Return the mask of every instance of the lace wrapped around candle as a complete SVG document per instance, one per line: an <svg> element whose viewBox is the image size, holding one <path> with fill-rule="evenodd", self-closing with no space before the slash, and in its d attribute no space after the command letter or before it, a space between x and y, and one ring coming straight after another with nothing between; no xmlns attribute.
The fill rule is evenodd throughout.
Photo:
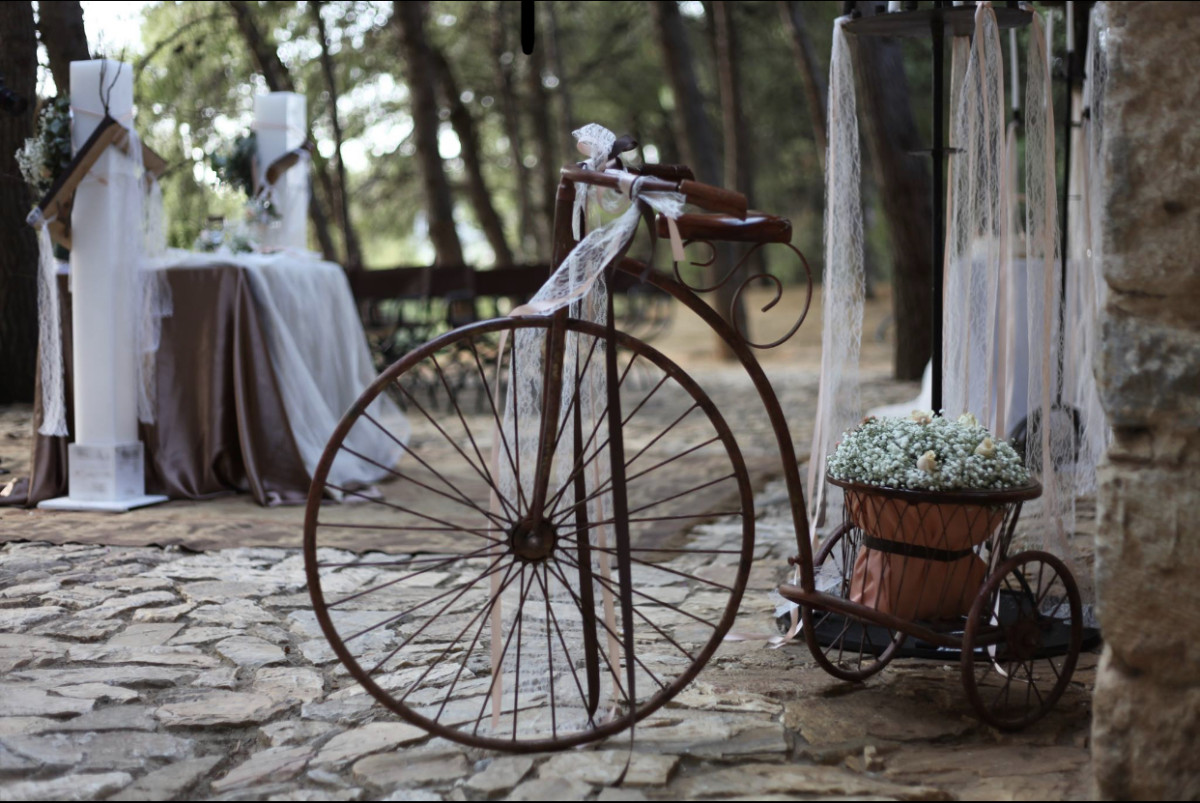
<svg viewBox="0 0 1200 803"><path fill-rule="evenodd" d="M38 433L49 436L65 436L69 434L66 419L65 390L63 367L60 308L57 277L58 265L49 231L49 220L43 220L40 210L35 209L26 221L38 229L39 264L38 269L38 350L41 398L43 418Z"/></svg>
<svg viewBox="0 0 1200 803"><path fill-rule="evenodd" d="M561 579L550 573L543 584L522 589L511 585L502 592L499 575L492 576L492 596L500 599L491 612L493 670L499 677L492 690L493 727L498 722L507 685L516 683L526 700L548 692L551 683L563 685L558 694L572 693L570 659L583 653L583 634L575 600L579 598L578 579L567 572ZM511 311L513 316L548 315L569 306L570 317L604 326L607 318L607 290L603 272L626 252L636 233L645 206L675 220L683 212L685 197L678 193L640 192L638 175L622 171L618 175L630 204L618 217L586 234L529 302ZM536 475L546 334L544 330L517 330L502 413L502 438L515 448L519 477L510 461L499 456L500 435L494 436L492 465L504 503L493 492L492 511L498 512L501 504L519 505L519 501L532 499ZM557 431L564 431L578 406L584 432L592 432L594 445L607 444L607 384L602 353L589 354L578 333L567 332L563 371L564 380ZM555 460L554 488L563 489L558 508L568 510L578 503L587 504L592 522L612 520L611 493L604 491L610 475L607 449L599 446L585 473L586 497L575 498L571 461ZM608 526L591 527L592 558L597 617L608 624L608 642L599 646L614 666L619 666L620 648L612 633L617 633ZM518 658L509 651L500 659L504 632L512 632L513 617L522 614L521 628L525 639L547 640L549 623L530 612L551 609L558 624L546 656ZM589 164L602 165L616 137L594 123L574 133L591 148ZM610 196L600 202L607 207L618 194L578 184L575 209L583 211L604 191ZM522 711L522 722L552 730L549 711ZM609 684L601 698L615 704L619 692ZM524 591L524 615L518 600ZM571 726L560 719L556 727ZM536 722L538 716L548 717L544 723ZM503 340L498 353L506 353Z"/></svg>
<svg viewBox="0 0 1200 803"><path fill-rule="evenodd" d="M131 229L129 236L116 238L115 264L120 266L122 273L118 280L129 294L134 315L131 320L116 323L133 327L138 420L146 424L155 422L157 353L160 341L161 319L172 313L171 292L160 267L166 244L161 190L156 179L145 171L141 142L135 131L127 128L125 148L130 165L125 170L113 172L102 181L115 220ZM34 209L25 221L39 230L38 308L39 330L39 363L43 417L39 432L44 435L67 437L69 430L66 413L62 350L60 307L57 278L58 262L55 258L48 225L54 218L46 219L40 209ZM89 110L72 107L73 113L105 117ZM100 181L90 174L80 183Z"/></svg>
<svg viewBox="0 0 1200 803"><path fill-rule="evenodd" d="M305 149L298 150L298 163L284 173L273 183L263 182L251 203L261 209L261 215L270 216L274 214L275 220L259 220L259 244L267 250L283 250L306 251L307 235L307 217L310 198L310 187L309 183L311 156Z"/></svg>

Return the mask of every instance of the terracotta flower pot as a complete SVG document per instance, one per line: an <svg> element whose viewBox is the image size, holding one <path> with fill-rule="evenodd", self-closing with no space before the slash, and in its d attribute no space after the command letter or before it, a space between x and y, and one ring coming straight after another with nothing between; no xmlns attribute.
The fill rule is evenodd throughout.
<svg viewBox="0 0 1200 803"><path fill-rule="evenodd" d="M905 492L831 480L845 489L847 516L866 535L852 569L849 600L906 619L948 619L966 615L987 576L987 564L975 552L975 548L990 538L1003 523L1014 492ZM1019 498L1029 498L1041 492L1035 486L1015 491Z"/></svg>

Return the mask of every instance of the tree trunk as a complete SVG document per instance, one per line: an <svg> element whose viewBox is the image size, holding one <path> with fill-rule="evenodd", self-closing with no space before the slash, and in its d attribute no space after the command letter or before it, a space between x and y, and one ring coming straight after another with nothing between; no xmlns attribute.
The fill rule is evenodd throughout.
<svg viewBox="0 0 1200 803"><path fill-rule="evenodd" d="M295 91L290 74L279 58L274 44L259 29L252 10L246 0L228 0L228 4L233 11L238 25L249 48L259 71L263 76L270 91Z"/></svg>
<svg viewBox="0 0 1200 803"><path fill-rule="evenodd" d="M790 34L791 45L802 80L807 105L821 164L824 168L827 146L827 90L824 76L818 65L816 56L802 11L802 3L790 0L778 4L781 17Z"/></svg>
<svg viewBox="0 0 1200 803"><path fill-rule="evenodd" d="M675 1L651 2L650 6L660 38L667 73L674 97L676 126L686 159L700 181L711 184L720 184L722 175L716 148L716 139L692 65L693 61L684 26ZM742 316L732 308L736 281L731 281L714 293L715 310L731 324ZM707 283L712 284L733 266L728 263L727 249L722 249L724 253L708 270ZM733 359L733 354L719 337L716 341L716 355L723 359Z"/></svg>
<svg viewBox="0 0 1200 803"><path fill-rule="evenodd" d="M310 204L309 211L324 258L329 261L337 261L338 253L325 211L327 208L336 211L339 207L338 194L331 176L328 161L315 152L311 159L310 192Z"/></svg>
<svg viewBox="0 0 1200 803"><path fill-rule="evenodd" d="M519 218L519 235L518 252L523 256L528 256L530 247L536 240L533 217L533 204L530 189L530 172L524 163L524 142L520 127L512 75L513 52L509 47L508 35L509 29L508 20L513 4L499 1L495 10L491 41L496 75L498 103L512 157Z"/></svg>
<svg viewBox="0 0 1200 803"><path fill-rule="evenodd" d="M29 1L0 3L0 73L4 76L8 89L27 102L25 111L17 116L0 111L0 220L6 221L0 228L0 403L27 402L33 398L38 343L37 308L37 276L38 256L35 232L23 222L33 203L16 163L14 154L34 132L34 113L36 97L37 43L32 5Z"/></svg>
<svg viewBox="0 0 1200 803"><path fill-rule="evenodd" d="M674 98L674 113L677 131L676 139L680 144L686 163L692 168L700 181L715 184L721 180L721 172L713 129L705 110L705 102L692 68L693 61L685 30L675 0L665 2L649 2L660 38L667 74Z"/></svg>
<svg viewBox="0 0 1200 803"><path fill-rule="evenodd" d="M425 34L426 2L395 2L392 20L399 32L414 124L414 142L422 176L430 234L436 253L436 262L441 265L465 265L461 245L455 227L451 194L438 145L438 109L433 83L430 79L433 74L431 57Z"/></svg>
<svg viewBox="0 0 1200 803"><path fill-rule="evenodd" d="M256 65L271 92L285 91L294 92L295 86L288 70L279 58L275 44L258 28L253 11L245 0L227 0ZM315 194L310 192L309 214L324 258L334 262L337 258L337 252L330 233L326 214ZM325 183L330 180L314 158L313 163L314 171L318 173L318 179Z"/></svg>
<svg viewBox="0 0 1200 803"><path fill-rule="evenodd" d="M42 2L38 3L39 18L38 23L42 43L46 48L51 71L59 96L69 96L70 61L91 59L83 19L83 12L79 0L63 0L59 2Z"/></svg>
<svg viewBox="0 0 1200 803"><path fill-rule="evenodd" d="M556 89L561 105L561 123L563 134L564 153L567 159L576 152L575 141L573 133L578 124L574 113L570 87L563 58L562 42L555 9L555 3L549 2L544 5L547 12L548 26L546 39L558 84Z"/></svg>
<svg viewBox="0 0 1200 803"><path fill-rule="evenodd" d="M720 0L713 3L719 89L721 98L724 151L724 186L743 193L749 198L753 196L752 179L751 150L745 134L745 127L739 88L738 51L733 14L733 3Z"/></svg>
<svg viewBox="0 0 1200 803"><path fill-rule="evenodd" d="M754 200L752 148L747 134L740 93L739 53L734 15L734 3L717 0L712 3L714 37L722 115L722 127L724 151L724 186L742 193L747 197L749 205L753 207ZM741 258L748 248L726 244L723 263L728 264ZM766 251L760 248L750 262L759 273L767 273ZM748 332L744 306L739 306L733 313L744 331ZM732 292L736 286L731 287L728 297L732 301Z"/></svg>
<svg viewBox="0 0 1200 803"><path fill-rule="evenodd" d="M505 237L503 224L493 205L491 195L484 179L480 144L473 117L462 101L457 83L443 53L430 44L430 54L445 101L450 110L450 121L460 141L461 153L466 171L468 193L477 218L494 253L497 266L508 266L515 263Z"/></svg>
<svg viewBox="0 0 1200 803"><path fill-rule="evenodd" d="M342 231L345 248L345 262L347 270L354 271L362 269L362 259L359 241L351 222L349 196L345 166L342 154L343 136L338 108L339 95L334 67L328 48L328 37L322 14L322 2L315 0L309 5L317 26L321 50L321 65L329 95L330 119L334 137L337 175L338 204L337 208L340 214L340 227Z"/></svg>
<svg viewBox="0 0 1200 803"><path fill-rule="evenodd" d="M539 243L550 243L558 182L561 165L552 131L549 109L549 102L541 80L545 71L544 48L535 46L531 55L527 58L526 67L528 114L533 126L534 143L537 149L538 169L535 175L538 189L538 221ZM534 41L541 42L539 34Z"/></svg>
<svg viewBox="0 0 1200 803"><path fill-rule="evenodd" d="M900 45L893 39L862 37L857 43L858 83L865 124L865 134L890 235L893 264L892 276L893 316L895 331L894 375L897 380L919 381L931 354L931 269L941 270L941 266L932 266L931 219L931 179L923 157L909 154L923 147L913 115Z"/></svg>

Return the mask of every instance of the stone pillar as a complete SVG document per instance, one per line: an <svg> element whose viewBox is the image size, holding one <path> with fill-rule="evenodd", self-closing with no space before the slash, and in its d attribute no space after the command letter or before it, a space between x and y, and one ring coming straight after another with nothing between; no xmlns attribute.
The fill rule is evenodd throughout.
<svg viewBox="0 0 1200 803"><path fill-rule="evenodd" d="M1193 114L1200 105L1200 8L1188 2L1106 3L1108 80L1104 104L1102 232L1104 247L1102 270L1109 294L1101 319L1102 343L1097 370L1102 401L1114 431L1114 441L1101 468L1098 498L1097 571L1098 612L1106 644L1094 695L1093 760L1099 797L1129 799L1200 799L1200 331L1200 131Z"/></svg>

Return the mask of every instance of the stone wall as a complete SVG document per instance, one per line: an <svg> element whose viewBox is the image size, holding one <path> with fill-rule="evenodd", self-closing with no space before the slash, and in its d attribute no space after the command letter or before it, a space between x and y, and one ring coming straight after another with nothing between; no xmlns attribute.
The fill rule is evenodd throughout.
<svg viewBox="0 0 1200 803"><path fill-rule="evenodd" d="M1097 794L1108 799L1200 799L1200 126L1194 117L1200 106L1200 4L1164 2L1106 2L1108 81L1104 106L1103 277L1108 287L1098 373L1103 404L1114 430L1114 441L1101 468L1098 499L1097 584L1099 615L1106 642L1094 700L1093 751Z"/></svg>

